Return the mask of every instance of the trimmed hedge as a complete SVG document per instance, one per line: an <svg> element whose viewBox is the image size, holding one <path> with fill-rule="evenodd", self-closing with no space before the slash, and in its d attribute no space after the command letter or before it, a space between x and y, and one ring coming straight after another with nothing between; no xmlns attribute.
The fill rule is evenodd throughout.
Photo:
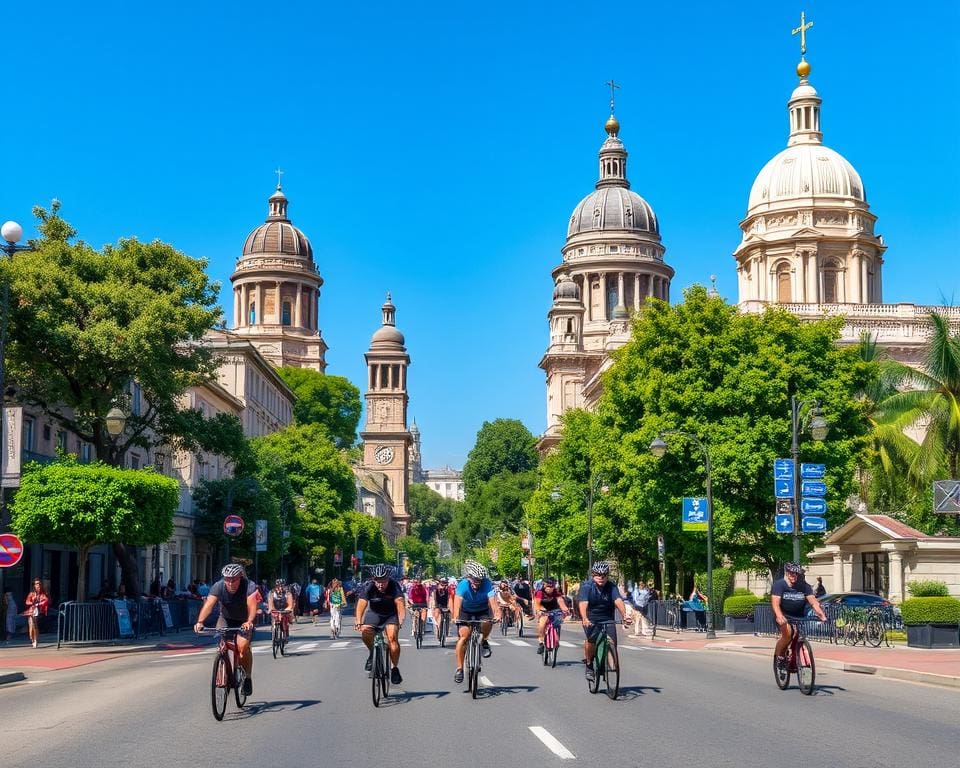
<svg viewBox="0 0 960 768"><path fill-rule="evenodd" d="M759 598L752 594L747 595L734 595L724 600L723 611L725 615L737 618L745 618L753 616L754 606L759 602Z"/></svg>
<svg viewBox="0 0 960 768"><path fill-rule="evenodd" d="M931 580L923 581L918 581L920 580L907 583L907 590L912 597L949 597L948 587L945 582Z"/></svg>
<svg viewBox="0 0 960 768"><path fill-rule="evenodd" d="M913 597L904 601L901 606L903 622L907 625L912 625L932 623L941 624L960 624L960 600L950 597Z"/></svg>
<svg viewBox="0 0 960 768"><path fill-rule="evenodd" d="M743 587L739 587L734 589L732 595L737 596L751 595L754 593L750 589Z"/></svg>

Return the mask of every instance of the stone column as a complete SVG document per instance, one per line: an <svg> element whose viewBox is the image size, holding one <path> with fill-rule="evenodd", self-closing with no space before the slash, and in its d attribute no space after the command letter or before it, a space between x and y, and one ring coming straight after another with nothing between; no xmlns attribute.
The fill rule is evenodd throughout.
<svg viewBox="0 0 960 768"><path fill-rule="evenodd" d="M605 272L599 274L600 280L601 314L601 318L604 322L610 319L607 314L607 300L606 296L607 292L607 276Z"/></svg>
<svg viewBox="0 0 960 768"><path fill-rule="evenodd" d="M901 551L893 550L888 553L889 559L889 590L888 599L893 602L897 603L902 602L905 597L904 589L903 557Z"/></svg>
<svg viewBox="0 0 960 768"><path fill-rule="evenodd" d="M586 321L593 321L592 302L592 284L590 272L586 272L583 277L583 285L581 295L585 309L585 317Z"/></svg>
<svg viewBox="0 0 960 768"><path fill-rule="evenodd" d="M860 283L861 267L861 260L858 252L854 251L848 259L848 269L846 270L850 275L849 288L850 292L847 301L854 303L861 303L861 287Z"/></svg>
<svg viewBox="0 0 960 768"><path fill-rule="evenodd" d="M847 591L844 581L844 573L842 553L838 551L833 554L833 570L832 575L833 583L828 591L835 593Z"/></svg>
<svg viewBox="0 0 960 768"><path fill-rule="evenodd" d="M641 297L641 282L639 273L634 273L634 304L635 310L640 310L642 300Z"/></svg>
<svg viewBox="0 0 960 768"><path fill-rule="evenodd" d="M617 305L621 305L625 306L624 277L624 272L617 272L618 284L618 290Z"/></svg>
<svg viewBox="0 0 960 768"><path fill-rule="evenodd" d="M820 299L817 288L818 286L818 270L817 257L816 253L811 251L806 254L807 267L806 270L807 283L806 292L806 301L810 303L819 303Z"/></svg>
<svg viewBox="0 0 960 768"><path fill-rule="evenodd" d="M275 283L275 322L278 326L282 324L282 290L283 282L278 280Z"/></svg>
<svg viewBox="0 0 960 768"><path fill-rule="evenodd" d="M294 312L293 324L298 328L302 327L302 312L303 290L303 284L296 281L295 286L296 291L293 310Z"/></svg>
<svg viewBox="0 0 960 768"><path fill-rule="evenodd" d="M860 257L861 269L861 303L867 303L871 302L870 289L869 263L867 258L862 253Z"/></svg>
<svg viewBox="0 0 960 768"><path fill-rule="evenodd" d="M263 325L264 321L264 294L263 283L259 282L256 285L256 304L255 308L256 316L257 325Z"/></svg>

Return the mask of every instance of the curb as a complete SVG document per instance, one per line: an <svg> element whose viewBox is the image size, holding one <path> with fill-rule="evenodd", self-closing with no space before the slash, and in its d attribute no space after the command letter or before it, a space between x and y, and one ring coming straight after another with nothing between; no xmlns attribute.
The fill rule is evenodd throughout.
<svg viewBox="0 0 960 768"><path fill-rule="evenodd" d="M830 659L817 659L816 664L820 667L834 669L846 672L870 675L874 675L881 678L912 682L919 682L951 688L960 688L960 676L944 675L933 673L889 667L883 667L858 663L846 662ZM703 647L708 650L741 653L745 655L757 656L761 654L730 645L714 645Z"/></svg>
<svg viewBox="0 0 960 768"><path fill-rule="evenodd" d="M24 681L27 679L25 674L21 672L14 672L12 673L0 674L0 685Z"/></svg>

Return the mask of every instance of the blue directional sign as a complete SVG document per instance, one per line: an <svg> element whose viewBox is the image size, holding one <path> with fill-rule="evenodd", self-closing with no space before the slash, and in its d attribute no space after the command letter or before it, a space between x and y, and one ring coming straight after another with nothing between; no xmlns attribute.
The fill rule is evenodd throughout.
<svg viewBox="0 0 960 768"><path fill-rule="evenodd" d="M825 500L821 498L801 498L800 505L801 514L806 515L825 516L827 509L827 504Z"/></svg>
<svg viewBox="0 0 960 768"><path fill-rule="evenodd" d="M794 480L792 479L787 480L777 479L775 482L775 496L778 498L793 498L794 494Z"/></svg>
<svg viewBox="0 0 960 768"><path fill-rule="evenodd" d="M812 480L803 480L801 483L801 496L808 497L825 497L826 493L826 483L822 481Z"/></svg>
<svg viewBox="0 0 960 768"><path fill-rule="evenodd" d="M814 516L807 516L802 518L801 525L802 532L825 532L827 528L827 523L826 518Z"/></svg>
<svg viewBox="0 0 960 768"><path fill-rule="evenodd" d="M775 523L777 532L784 533L792 533L794 530L794 524L793 515L789 514L777 514Z"/></svg>
<svg viewBox="0 0 960 768"><path fill-rule="evenodd" d="M814 464L802 463L800 466L800 475L801 479L806 479L821 480L825 478L826 468L824 464Z"/></svg>
<svg viewBox="0 0 960 768"><path fill-rule="evenodd" d="M706 531L708 526L708 518L709 512L707 499L703 497L683 497L683 505L682 530L695 530Z"/></svg>
<svg viewBox="0 0 960 768"><path fill-rule="evenodd" d="M794 473L794 464L792 459L776 459L774 463L774 480L793 480L795 476Z"/></svg>

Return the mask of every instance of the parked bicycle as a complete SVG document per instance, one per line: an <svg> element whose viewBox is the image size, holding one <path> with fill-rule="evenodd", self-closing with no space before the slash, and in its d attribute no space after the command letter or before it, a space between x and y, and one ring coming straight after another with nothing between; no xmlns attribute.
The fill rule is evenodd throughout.
<svg viewBox="0 0 960 768"><path fill-rule="evenodd" d="M237 707L242 710L248 697L242 692L246 674L239 662L239 652L236 642L236 636L242 630L236 629L216 628L214 629L204 629L203 633L215 632L218 636L218 649L214 661L211 685L211 698L214 717L218 722L223 719L230 690L234 690Z"/></svg>
<svg viewBox="0 0 960 768"><path fill-rule="evenodd" d="M606 682L606 694L612 701L618 697L620 669L618 652L616 644L610 640L607 631L609 625L616 626L617 621L597 622L594 627L599 628L599 636L596 642L594 657L590 662L593 669L593 678L588 680L588 687L591 693L596 694L599 690L601 679Z"/></svg>
<svg viewBox="0 0 960 768"><path fill-rule="evenodd" d="M551 611L544 611L540 614L547 616L548 620L544 630L544 643L543 662L544 666L556 667L559 644L559 636L564 614L560 609Z"/></svg>
<svg viewBox="0 0 960 768"><path fill-rule="evenodd" d="M815 663L811 644L807 638L803 626L811 619L788 619L793 633L782 663L775 654L773 662L776 684L782 690L787 690L791 673L796 674L798 685L802 694L809 695L813 693L815 678Z"/></svg>
<svg viewBox="0 0 960 768"><path fill-rule="evenodd" d="M389 650L382 627L375 630L372 667L370 671L372 699L375 707L379 707L382 698L389 695L390 681L390 668Z"/></svg>

